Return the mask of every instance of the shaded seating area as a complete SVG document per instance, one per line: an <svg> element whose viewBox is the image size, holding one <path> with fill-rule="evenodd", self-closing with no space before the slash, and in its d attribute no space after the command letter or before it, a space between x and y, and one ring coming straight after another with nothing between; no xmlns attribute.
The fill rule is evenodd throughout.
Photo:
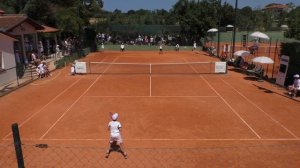
<svg viewBox="0 0 300 168"><path fill-rule="evenodd" d="M248 64L250 65L254 65L254 67L252 66L254 68L250 68L250 67L251 66L247 66L249 67L246 71L246 74L252 76L256 76L260 78L261 79L262 79L264 72L264 70L262 66L260 65Z"/></svg>

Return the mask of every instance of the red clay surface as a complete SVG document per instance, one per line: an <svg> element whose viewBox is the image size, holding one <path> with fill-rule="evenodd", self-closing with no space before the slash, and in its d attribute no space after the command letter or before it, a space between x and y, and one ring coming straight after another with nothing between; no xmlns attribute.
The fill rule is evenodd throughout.
<svg viewBox="0 0 300 168"><path fill-rule="evenodd" d="M300 163L300 150L293 150L293 144L299 149L300 141L300 106L299 99L291 99L287 97L285 89L266 82L258 82L252 78L229 69L228 74L218 75L213 74L187 75L166 74L162 75L136 74L93 74L69 76L69 67L53 71L53 77L38 80L5 96L0 98L0 136L2 144L12 143L10 127L13 122L19 124L22 141L31 144L38 143L106 147L108 140L108 134L106 127L109 120L108 112L119 112L119 119L123 125L122 134L126 148L149 148L158 149L167 147L176 149L191 148L204 149L217 148L211 156L225 160L230 159L238 153L238 167L297 167ZM83 60L88 61L122 62L141 63L162 63L212 61L219 61L215 58L206 56L201 52L166 52L160 56L157 52L133 52L127 51L123 53L117 52L104 52L91 54ZM250 155L248 150L230 151L227 147L239 148L251 146L255 147ZM226 166L237 167L232 162L227 163L217 163L220 167ZM203 159L200 161L209 165L210 159Z"/></svg>

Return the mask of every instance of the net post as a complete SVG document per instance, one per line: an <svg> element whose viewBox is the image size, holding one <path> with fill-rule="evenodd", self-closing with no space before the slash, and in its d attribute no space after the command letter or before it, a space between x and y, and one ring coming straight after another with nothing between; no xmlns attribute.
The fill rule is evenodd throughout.
<svg viewBox="0 0 300 168"><path fill-rule="evenodd" d="M13 136L15 149L17 162L18 164L18 168L22 168L26 167L24 165L24 160L22 150L21 141L19 131L18 125L19 124L15 123L11 126L12 128Z"/></svg>
<svg viewBox="0 0 300 168"><path fill-rule="evenodd" d="M152 64L149 64L150 68L150 76L152 73Z"/></svg>
<svg viewBox="0 0 300 168"><path fill-rule="evenodd" d="M89 60L89 67L90 75L92 71L91 68L91 62Z"/></svg>

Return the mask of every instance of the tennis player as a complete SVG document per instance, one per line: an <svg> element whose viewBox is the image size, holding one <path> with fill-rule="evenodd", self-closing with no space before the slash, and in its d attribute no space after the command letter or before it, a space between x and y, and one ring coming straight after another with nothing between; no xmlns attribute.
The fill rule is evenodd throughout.
<svg viewBox="0 0 300 168"><path fill-rule="evenodd" d="M108 149L105 157L108 158L109 156L112 151L117 151L121 153L124 157L126 159L127 159L127 155L125 151L123 149L123 145L122 147L123 141L121 135L121 124L118 120L117 122L118 117L118 113L114 113L111 117L112 121L110 121L108 125L108 129L110 132L110 138L109 145L109 149Z"/></svg>
<svg viewBox="0 0 300 168"><path fill-rule="evenodd" d="M160 44L159 49L159 54L163 54L163 44Z"/></svg>
<svg viewBox="0 0 300 168"><path fill-rule="evenodd" d="M196 41L194 41L193 46L193 47L192 51L196 50L197 46Z"/></svg>
<svg viewBox="0 0 300 168"><path fill-rule="evenodd" d="M123 42L120 47L120 49L123 53L125 49L125 46Z"/></svg>

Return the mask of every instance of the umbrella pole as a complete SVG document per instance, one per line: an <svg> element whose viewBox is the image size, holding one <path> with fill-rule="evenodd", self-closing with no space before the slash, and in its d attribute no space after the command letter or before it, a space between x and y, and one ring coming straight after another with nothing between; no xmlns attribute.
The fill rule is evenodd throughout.
<svg viewBox="0 0 300 168"><path fill-rule="evenodd" d="M278 39L277 38L276 43L274 55L274 62L272 70L272 77L273 79L275 65L277 52Z"/></svg>

